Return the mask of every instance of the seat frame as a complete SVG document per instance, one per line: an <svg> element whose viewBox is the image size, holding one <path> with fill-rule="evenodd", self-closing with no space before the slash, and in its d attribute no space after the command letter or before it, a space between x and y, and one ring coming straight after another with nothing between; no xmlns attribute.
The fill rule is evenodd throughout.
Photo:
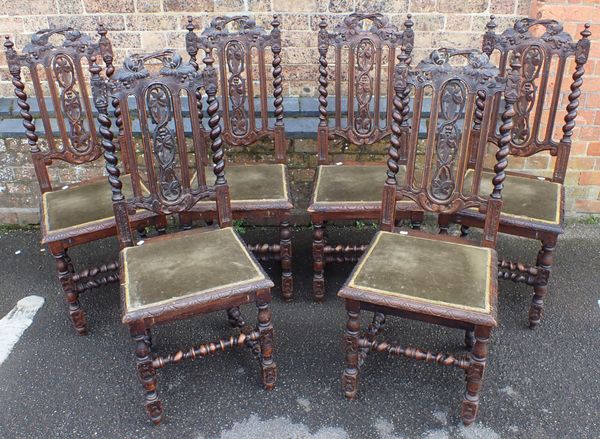
<svg viewBox="0 0 600 439"><path fill-rule="evenodd" d="M219 89L222 97L223 139L230 147L249 146L261 139L268 138L274 141L275 163L287 164L287 142L285 135L283 97L283 80L281 62L281 41L280 22L278 16L274 15L270 32L257 25L254 19L247 16L215 17L210 24L200 35L196 35L192 17L188 17L186 41L186 49L193 65L197 66L197 55L200 49L206 54L216 51L216 55L219 61ZM266 202L259 206L254 203L235 202L232 206L234 218L244 220L263 221L267 219L275 219L279 224L279 243L275 244L265 243L249 244L248 248L261 260L273 259L280 261L282 271L281 280L282 297L287 301L293 300L292 246L290 219L293 207L290 192L285 202ZM269 46L273 55L272 72L274 125L270 126L268 106L267 75L265 67L265 52ZM253 58L252 51L255 47L259 65L260 124L257 120L254 99L254 88L251 65ZM215 215L213 206L203 206L200 216L205 220L212 221ZM226 27L231 23L238 25L239 31L231 31ZM247 101L248 111L242 104Z"/></svg>
<svg viewBox="0 0 600 439"><path fill-rule="evenodd" d="M195 66L182 62L182 57L173 51L166 50L146 55L132 55L125 60L123 68L115 73L108 83L99 79L100 67L94 62L91 69L99 124L120 245L121 249L134 246L131 216L139 210L145 210L157 215L192 215L198 202L206 199L215 200L218 228L231 227L233 220L231 210L229 190L225 176L225 163L217 98L217 72L213 65L214 61L209 51L203 60L205 68L200 73ZM186 359L200 358L237 347L248 347L259 361L263 386L269 391L274 387L277 374L276 364L273 359L273 330L270 307L272 283L263 270L264 279L242 286L231 287L225 296L217 289L130 311L126 309L125 288L122 282L123 323L128 326L134 343L137 373L144 390L146 412L154 424L159 424L163 417L163 405L158 397L156 371L169 364L175 364ZM192 347L187 350L163 356L152 352L151 329L157 325L198 315L222 310L226 310L231 327L239 329L236 335ZM209 134L215 184L209 187L204 181L205 164L200 117L202 87L207 94ZM129 112L128 99L130 95L135 96L143 134L141 141L148 185L142 192L143 181L137 163ZM120 156L129 162L134 197L127 199L121 191L119 160L108 114L108 101L111 100L119 132ZM181 92L187 93L192 130L194 160L190 159L185 139ZM253 328L245 324L239 306L254 302L258 309L258 324ZM150 73L145 65L149 60L159 60L164 65L158 73ZM150 238L148 243L170 239L174 234ZM199 177L195 186L190 177L190 167L194 168ZM204 229L180 233L203 233ZM121 265L121 280L125 268ZM151 128L148 118L154 122ZM183 223L185 230L190 225Z"/></svg>
<svg viewBox="0 0 600 439"><path fill-rule="evenodd" d="M562 25L555 20L524 18L515 22L514 26L499 34L495 33L496 23L492 15L483 40L483 51L489 55L496 51L500 53L499 67L503 73L507 71L509 53L515 51L521 54L523 67L522 76L523 83L516 106L517 120L530 121L534 105L527 107L528 100L533 99L537 110L532 122L518 133L521 137L518 144L512 137L509 149L511 156L529 157L546 150L556 159L552 177L548 178L516 172L509 173L524 178L540 179L563 184L566 174L584 72L590 49L590 25L586 24L580 34L581 38L576 42L564 31ZM548 284L558 238L564 231L564 203L565 195L563 186L559 214L560 220L558 224L551 224L531 219L502 216L500 222L500 232L515 236L538 240L542 243L535 262L531 265L503 259L499 259L499 277L532 286L534 292L528 315L529 328L533 329L539 325L544 313L544 299L548 291ZM575 64L560 142L552 140L553 128L556 121L556 114L560 103L561 85L568 57L574 57ZM464 210L451 218L443 218L441 224L447 228L450 222L461 223L461 233L467 237L470 227L482 228L484 217L477 212ZM559 61L556 83L548 96L550 85L547 79L551 57L558 57ZM541 107L545 102L551 102L548 118L549 123L543 139L539 139L542 115ZM493 120L497 120L500 102L497 98L493 103L494 109ZM529 30L542 26L546 32L540 36L535 35ZM546 73L538 88L529 89L542 73ZM499 135L494 131L488 141L498 144ZM536 55L540 56L538 69L533 59ZM472 151L472 163L475 159L476 151ZM537 98L545 95L545 99Z"/></svg>
<svg viewBox="0 0 600 439"><path fill-rule="evenodd" d="M112 46L107 36L107 31L101 23L97 28L98 40L94 41L89 35L70 27L40 30L34 34L29 44L25 46L20 55L14 48L14 44L7 36L4 44L7 61L25 130L35 173L42 194L56 190L50 182L49 167L55 162L63 162L72 165L90 164L102 156L102 148L97 134L82 64L84 60L88 62L96 56L100 56L106 66L105 73L109 78L114 71ZM46 245L55 260L59 281L65 294L70 320L79 335L87 334L87 320L79 300L80 294L118 280L118 262L114 260L107 263L77 271L68 254L70 248L116 235L116 226L113 218L50 232L46 228L42 203L39 204L42 227L42 243ZM22 77L22 69L27 69L30 74L44 132L46 147L41 146ZM45 93L38 69L43 69L48 80L49 95L52 100L60 138L55 140L51 122L51 116L45 101ZM135 226L142 228L150 221L146 216L136 220ZM64 37L62 45L54 45L49 39L57 35Z"/></svg>
<svg viewBox="0 0 600 439"><path fill-rule="evenodd" d="M357 145L369 145L387 138L391 132L392 110L392 101L388 98L387 107L387 119L385 129L373 122L379 120L380 108L380 81L369 91L358 92L357 67L353 62L355 58L360 72L360 63L366 59L364 52L359 51L362 46L376 50L376 56L373 64L376 81L381 77L382 67L382 51L386 46L389 50L389 59L393 60L397 51L403 48L410 54L414 45L413 22L409 13L404 24L404 30L400 31L390 23L389 18L379 13L371 14L354 13L345 17L330 33L327 29L328 25L326 17L321 17L318 36L319 66L319 123L317 133L317 155L318 165L330 164L329 141L335 138L340 138ZM328 241L326 224L330 221L343 220L377 220L380 215L380 204L335 203L329 202L326 207L309 204L308 210L313 228L312 254L313 258L313 295L316 302L324 301L326 288L325 268L327 263L348 261L356 262L368 245L333 244ZM348 101L360 105L371 97L375 100L373 115L368 110L366 115L371 125L370 129L358 128L355 123L357 118L353 106L349 106L348 122L346 128L342 124L342 88L341 84L342 72L340 67L343 47L348 47L351 55L348 74ZM334 126L329 126L328 97L329 74L327 56L330 47L334 48L336 60L335 77L335 101ZM419 228L423 217L422 212L404 212L398 216L410 220L415 228ZM388 96L393 96L393 82L394 62L390 61L388 67ZM372 23L371 29L365 30L361 26L368 21ZM313 198L317 180L317 172L313 184ZM409 130L406 122L403 126L404 131ZM373 80L371 71L365 74ZM342 166L352 166L354 163L346 163Z"/></svg>
<svg viewBox="0 0 600 439"><path fill-rule="evenodd" d="M345 283L337 295L345 299L347 321L344 342L346 366L342 376L342 389L347 399L356 399L359 373L368 353L377 352L458 368L466 372L466 390L461 409L461 417L465 425L473 424L479 408L479 395L487 362L488 346L492 328L496 325L497 286L495 248L502 202L502 190L507 162L509 136L513 127L512 118L519 85L519 54L513 58L508 78L501 77L485 55L478 51L438 49L413 70L409 70L410 56L405 53L399 54L394 83L395 97L387 176L384 186L380 222L380 229L441 241L468 244L466 240L445 234L433 235L418 231L401 231L396 226L397 202L408 198L424 210L440 215L450 215L467 207L479 209L486 217L481 246L492 249L490 302L492 310L488 313L413 300L409 297L383 295ZM489 98L504 92L505 110L502 115L501 133L494 170L493 191L488 198L478 193L484 157L479 156L476 163L471 191L463 188L469 155L469 143L472 136L476 97ZM471 353L462 356L430 351L377 339L384 326L387 314L465 330L465 343ZM432 112L425 149L424 170L419 182L416 176L418 129L411 130L407 141L403 141L403 125L407 102L403 99L410 85L416 90L412 125L418 127L421 117L424 88L430 85L432 89ZM373 322L361 333L360 316L361 310L374 312ZM484 118L480 128L482 133L488 133L491 128L489 117L492 108L488 105L483 111ZM467 67L451 67L450 58L461 55L468 59ZM406 157L406 170L404 181L399 183L396 178L402 156ZM470 128L459 135L460 105L464 110L463 125ZM460 103L456 103L451 86L459 89ZM367 251L351 274L351 280L367 256ZM484 138L477 141L478 148L485 148L486 143ZM453 108L444 102L454 102L458 110Z"/></svg>

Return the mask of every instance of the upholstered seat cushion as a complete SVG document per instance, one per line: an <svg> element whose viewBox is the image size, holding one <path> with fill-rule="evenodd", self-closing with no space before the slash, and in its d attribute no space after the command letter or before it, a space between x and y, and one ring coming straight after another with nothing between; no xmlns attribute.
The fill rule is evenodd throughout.
<svg viewBox="0 0 600 439"><path fill-rule="evenodd" d="M44 193L42 197L42 214L45 231L49 233L64 229L84 226L90 223L113 219L113 211L110 187L106 178L99 178L63 189ZM133 196L131 180L130 175L123 175L121 179L125 196L129 197Z"/></svg>
<svg viewBox="0 0 600 439"><path fill-rule="evenodd" d="M219 291L229 294L234 289L243 291L244 287L262 281L267 281L265 288L273 285L268 279L254 258L247 250L245 245L232 228L210 230L193 230L148 240L143 245L125 248L121 253L122 269L122 277L121 282L124 294L125 315L133 311L166 304L195 295L201 295Z"/></svg>
<svg viewBox="0 0 600 439"><path fill-rule="evenodd" d="M553 224L559 224L561 220L561 206L562 188L561 184L550 181L516 175L507 174L502 193L503 201L502 216ZM480 186L480 193L488 195L492 192L492 184L493 172L483 171ZM468 170L466 177L466 185L471 185L473 170Z"/></svg>
<svg viewBox="0 0 600 439"><path fill-rule="evenodd" d="M225 175L229 186L231 199L232 203L258 201L256 202L271 201L288 201L289 195L287 180L287 170L285 165L281 164L263 164L241 165L231 165L227 164L225 170ZM211 167L206 168L207 183L211 185L214 181L213 172ZM214 203L210 201L203 201L200 203Z"/></svg>
<svg viewBox="0 0 600 439"><path fill-rule="evenodd" d="M312 198L312 204L342 204L354 203L361 204L366 202L381 203L383 188L386 176L387 166L383 165L322 165L317 168L316 180ZM401 167L398 178L400 180L405 167Z"/></svg>
<svg viewBox="0 0 600 439"><path fill-rule="evenodd" d="M493 264L495 260L494 250L460 243L398 233L378 232L347 284L351 288L368 292L371 295L393 296L413 302L440 305L446 307L483 313L492 313L492 293L495 289L496 282Z"/></svg>

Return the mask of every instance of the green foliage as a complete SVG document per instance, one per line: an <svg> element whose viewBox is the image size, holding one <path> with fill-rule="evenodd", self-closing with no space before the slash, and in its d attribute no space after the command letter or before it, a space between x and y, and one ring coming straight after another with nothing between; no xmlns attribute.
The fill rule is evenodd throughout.
<svg viewBox="0 0 600 439"><path fill-rule="evenodd" d="M238 232L241 235L245 234L247 225L245 221L243 220L234 220L233 222L233 226L234 230Z"/></svg>

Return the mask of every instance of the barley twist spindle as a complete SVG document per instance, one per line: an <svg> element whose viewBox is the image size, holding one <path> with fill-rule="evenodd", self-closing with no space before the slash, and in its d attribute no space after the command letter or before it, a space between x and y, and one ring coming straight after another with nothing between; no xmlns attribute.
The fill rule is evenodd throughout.
<svg viewBox="0 0 600 439"><path fill-rule="evenodd" d="M495 175L492 180L494 186L491 197L495 199L502 199L501 192L503 188L503 184L506 177L505 170L508 165L507 157L509 153L513 124L513 118L515 114L514 105L518 97L521 72L520 54L514 52L510 66L511 68L508 74L507 87L505 93L505 110L502 115L502 124L499 129L501 137L498 144L498 150L496 154L496 163L494 167Z"/></svg>
<svg viewBox="0 0 600 439"><path fill-rule="evenodd" d="M279 30L280 23L278 15L274 15L271 25L272 25L271 37L273 38L272 50L273 56L272 65L274 106L274 114L276 119L275 124L277 126L283 126L283 114L284 110L283 103L283 89L282 85L283 81L281 62L281 57L280 28Z"/></svg>
<svg viewBox="0 0 600 439"><path fill-rule="evenodd" d="M325 127L327 126L328 115L327 110L327 98L328 94L327 90L328 82L328 73L327 69L328 65L327 58L327 54L329 42L328 43L327 23L325 17L321 17L321 20L319 24L319 28L318 39L319 43L318 47L319 53L319 117L319 125Z"/></svg>

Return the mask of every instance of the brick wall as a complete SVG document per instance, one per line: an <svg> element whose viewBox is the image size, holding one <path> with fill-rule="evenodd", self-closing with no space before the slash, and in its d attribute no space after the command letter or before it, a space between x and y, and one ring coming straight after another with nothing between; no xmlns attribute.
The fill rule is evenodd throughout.
<svg viewBox="0 0 600 439"><path fill-rule="evenodd" d="M20 7L7 0L0 1L0 30L14 37L18 50L24 46L33 32L43 28L70 25L85 31L93 31L100 18L107 27L116 50L117 62L129 53L172 47L183 51L186 17L192 15L196 24L202 29L216 15L248 13L253 15L259 24L268 25L274 12L280 14L284 49L282 53L285 79L284 96L315 97L316 91L317 63L317 23L321 15L326 15L333 25L342 15L354 11L383 12L400 26L408 12L412 13L416 35L414 58L416 62L432 49L442 46L467 47L480 47L485 24L492 12L497 16L498 31L510 25L518 17L528 15L555 18L565 23L566 30L575 36L586 20L592 23L592 51L586 72L567 182L567 210L570 215L581 213L600 213L600 41L600 19L597 10L600 0L461 0L222 0L37 0ZM35 222L38 190L25 143L20 139L6 138L0 141L0 222ZM290 143L290 163L293 185L300 207L304 207L315 165L315 140L293 139ZM553 161L548 157L537 157L510 162L512 167L541 174L548 174ZM364 148L349 147L345 151L350 160L379 160L384 158L386 144ZM53 174L58 184L71 182L100 171L100 166L91 169L59 167ZM260 146L257 150L231 151L228 157L234 161L252 161L264 156ZM0 96L13 96L2 53L0 57ZM337 145L333 150L341 152L343 146Z"/></svg>

